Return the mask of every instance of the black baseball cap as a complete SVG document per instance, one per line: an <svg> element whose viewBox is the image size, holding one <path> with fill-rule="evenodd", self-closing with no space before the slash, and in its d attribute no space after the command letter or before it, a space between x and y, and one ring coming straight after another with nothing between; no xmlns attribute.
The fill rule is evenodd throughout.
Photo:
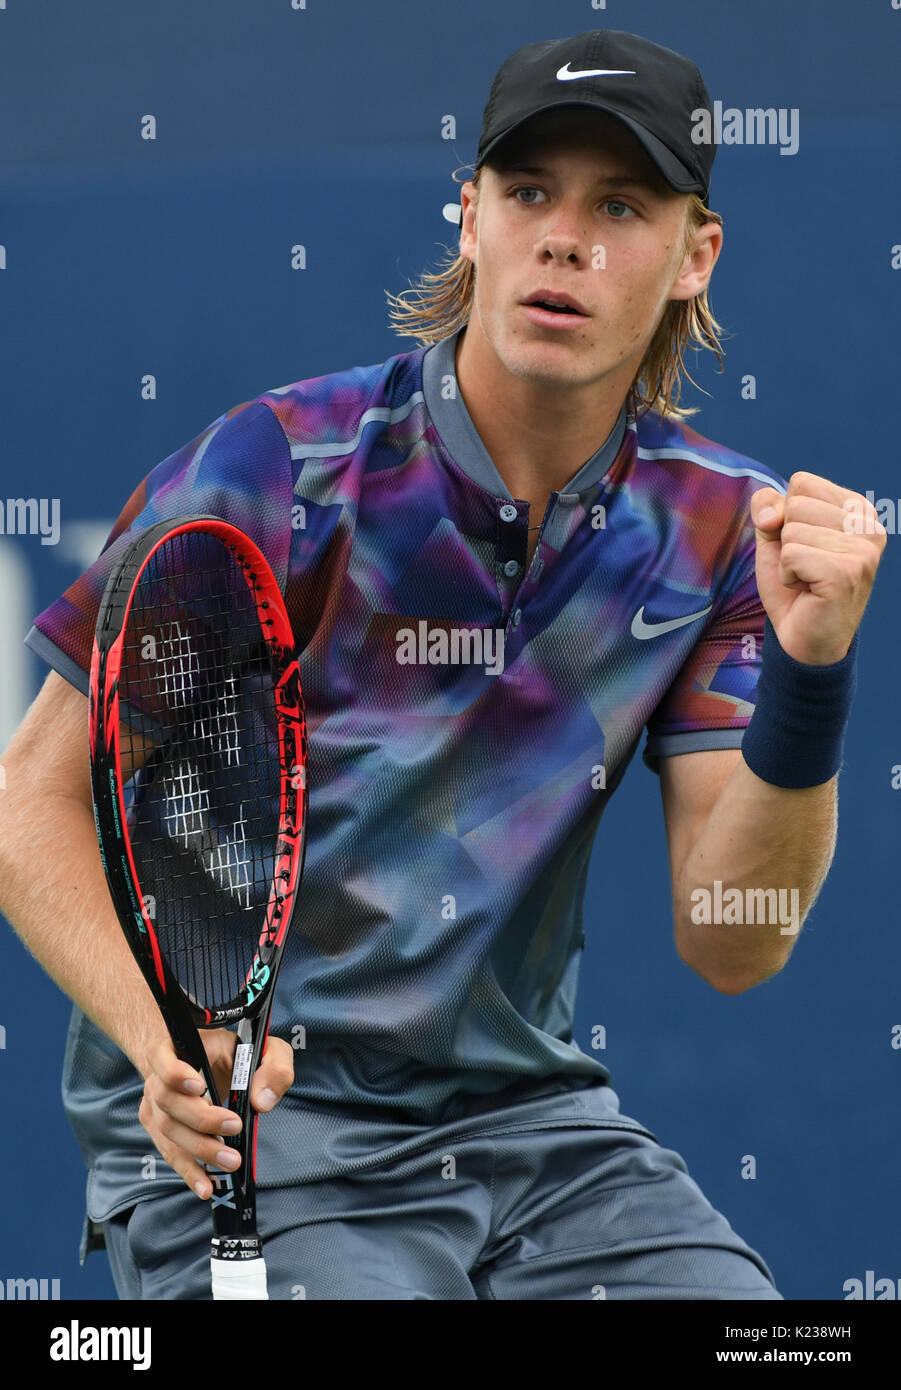
<svg viewBox="0 0 901 1390"><path fill-rule="evenodd" d="M711 100L697 67L686 57L630 32L595 28L573 37L531 43L512 54L495 74L484 112L475 168L479 168L499 143L533 115L562 107L587 107L603 111L623 122L633 133L669 185L681 193L697 193L707 202L716 142L696 143L692 136L701 109L711 112Z"/></svg>

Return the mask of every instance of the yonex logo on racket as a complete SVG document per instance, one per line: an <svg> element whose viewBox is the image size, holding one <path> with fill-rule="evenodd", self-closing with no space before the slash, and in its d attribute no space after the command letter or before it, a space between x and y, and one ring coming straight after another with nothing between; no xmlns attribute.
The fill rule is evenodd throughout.
<svg viewBox="0 0 901 1390"><path fill-rule="evenodd" d="M211 1208L224 1207L235 1210L234 1189L231 1174L212 1170L207 1171L213 1187Z"/></svg>

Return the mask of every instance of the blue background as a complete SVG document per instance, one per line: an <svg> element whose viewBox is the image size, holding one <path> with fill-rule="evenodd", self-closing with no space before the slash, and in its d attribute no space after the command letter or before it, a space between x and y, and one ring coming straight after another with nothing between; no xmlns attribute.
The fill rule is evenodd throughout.
<svg viewBox="0 0 901 1390"><path fill-rule="evenodd" d="M228 408L278 384L378 361L417 345L390 328L384 290L400 291L457 243L441 207L460 198L452 171L473 162L487 89L498 66L518 46L599 26L631 30L690 56L724 106L800 109L800 152L787 158L776 147L720 146L710 204L725 217L725 246L711 285L711 305L728 332L726 374L693 357L688 368L710 396L688 387L682 401L704 407L693 428L788 475L802 468L897 501L899 275L891 251L901 239L898 175L900 10L889 0L854 7L812 0L617 4L403 0L308 0L304 10L285 0L156 0L153 6L10 0L0 7L0 238L8 259L0 280L3 339L1 495L60 497L61 543L44 547L35 536L0 537L3 747L46 671L20 643L33 617L85 568L138 479ZM673 947L668 868L657 779L636 759L599 832L586 894L588 932L575 1037L586 1051L599 1023L622 1107L682 1154L700 1188L768 1262L786 1299L841 1299L846 1278L901 1278L899 1067L891 1026L901 1024L896 873L899 815L891 768L899 762L898 536L890 534L861 637L859 690L846 743L837 858L788 967L774 980L740 997L720 996L679 962ZM0 1110L9 1122L0 1157L5 1209L0 1238L0 1276L59 1278L64 1299L116 1296L103 1254L77 1265L85 1170L59 1104L59 1079L69 1004L6 927L0 934ZM307 270L291 269L291 246L307 247ZM158 120L156 141L139 138L146 112ZM157 399L141 399L141 377L156 375ZM741 399L744 374L757 377L757 400ZM740 1176L746 1154L758 1160L755 1180ZM455 138L441 138L446 114L456 116Z"/></svg>

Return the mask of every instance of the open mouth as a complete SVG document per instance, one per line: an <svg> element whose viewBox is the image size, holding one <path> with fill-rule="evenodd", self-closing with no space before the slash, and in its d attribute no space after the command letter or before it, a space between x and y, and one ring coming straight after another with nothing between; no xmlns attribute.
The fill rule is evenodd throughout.
<svg viewBox="0 0 901 1390"><path fill-rule="evenodd" d="M569 306L556 304L546 301L531 301L532 306L541 308L556 313L574 314L580 316L578 311Z"/></svg>

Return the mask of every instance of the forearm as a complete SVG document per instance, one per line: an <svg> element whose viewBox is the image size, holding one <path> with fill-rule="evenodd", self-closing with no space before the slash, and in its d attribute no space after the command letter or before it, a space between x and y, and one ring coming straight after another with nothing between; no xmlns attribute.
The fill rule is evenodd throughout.
<svg viewBox="0 0 901 1390"><path fill-rule="evenodd" d="M0 831L0 908L27 947L56 982L129 1057L142 1073L147 1075L147 1050L167 1033L158 1008L129 949L111 901L99 853L92 812L79 801L66 797L29 797L15 794L14 776L6 789Z"/></svg>
<svg viewBox="0 0 901 1390"><path fill-rule="evenodd" d="M737 993L777 973L788 959L801 926L817 896L833 859L837 828L837 777L822 785L801 789L785 789L762 780L740 759L683 866L674 894L676 944L681 958L723 993Z"/></svg>

